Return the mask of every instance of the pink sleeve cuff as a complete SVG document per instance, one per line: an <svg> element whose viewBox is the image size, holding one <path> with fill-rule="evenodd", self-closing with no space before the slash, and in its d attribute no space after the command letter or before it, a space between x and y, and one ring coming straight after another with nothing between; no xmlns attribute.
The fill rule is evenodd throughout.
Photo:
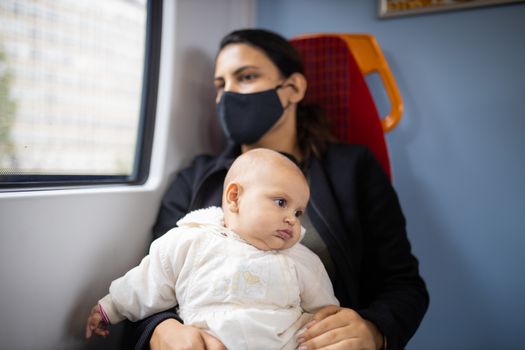
<svg viewBox="0 0 525 350"><path fill-rule="evenodd" d="M98 308L104 322L109 325L110 323L109 319L105 311L100 303L98 303Z"/></svg>

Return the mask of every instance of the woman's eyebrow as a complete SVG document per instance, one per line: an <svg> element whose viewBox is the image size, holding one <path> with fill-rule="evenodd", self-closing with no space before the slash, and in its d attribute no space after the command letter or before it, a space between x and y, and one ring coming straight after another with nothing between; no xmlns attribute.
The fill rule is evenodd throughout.
<svg viewBox="0 0 525 350"><path fill-rule="evenodd" d="M237 75L241 73L245 70L250 69L258 69L258 67L257 66L249 65L245 65L247 66L242 66L236 69L233 73L233 75ZM216 76L214 79L214 81L222 81L225 79L221 76Z"/></svg>
<svg viewBox="0 0 525 350"><path fill-rule="evenodd" d="M251 65L246 65L248 66L243 66L235 70L233 74L236 75L244 71L244 70L251 69L256 69L259 67Z"/></svg>

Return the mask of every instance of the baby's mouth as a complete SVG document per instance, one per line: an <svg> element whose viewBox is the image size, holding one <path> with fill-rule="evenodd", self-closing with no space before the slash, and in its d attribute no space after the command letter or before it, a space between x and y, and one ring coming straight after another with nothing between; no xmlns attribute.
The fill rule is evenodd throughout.
<svg viewBox="0 0 525 350"><path fill-rule="evenodd" d="M293 234L291 230L285 229L281 229L283 230L277 230L277 236L283 239L283 240L287 240L292 238L293 236Z"/></svg>

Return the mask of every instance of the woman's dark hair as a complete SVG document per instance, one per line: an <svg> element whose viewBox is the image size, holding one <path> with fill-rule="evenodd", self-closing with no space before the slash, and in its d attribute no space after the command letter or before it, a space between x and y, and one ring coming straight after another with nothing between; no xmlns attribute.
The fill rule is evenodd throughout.
<svg viewBox="0 0 525 350"><path fill-rule="evenodd" d="M219 52L227 45L240 43L251 45L263 51L266 55L276 66L284 77L288 77L294 73L298 72L304 75L304 67L300 56L298 52L287 39L276 33L262 29L243 29L231 32L222 39L220 43ZM324 153L328 141L333 140L328 120L325 117L320 107L315 105L308 105L300 102L297 109L297 131L298 143L301 151L306 159L313 155L319 157Z"/></svg>

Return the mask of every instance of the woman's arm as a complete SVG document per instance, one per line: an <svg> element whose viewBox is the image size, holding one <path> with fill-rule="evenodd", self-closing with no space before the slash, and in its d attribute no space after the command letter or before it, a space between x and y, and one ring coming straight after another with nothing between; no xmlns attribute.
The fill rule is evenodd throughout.
<svg viewBox="0 0 525 350"><path fill-rule="evenodd" d="M153 240L158 238L163 235L172 228L176 227L176 223L190 211L191 200L193 191L193 181L192 177L195 171L193 166L182 171L177 176L166 192L162 200L161 204L153 230Z"/></svg>
<svg viewBox="0 0 525 350"><path fill-rule="evenodd" d="M387 176L371 153L366 152L360 164L358 179L360 217L363 230L364 247L363 258L362 284L360 294L366 306L357 310L362 317L376 324L386 337L389 349L402 349L415 332L419 325L428 307L429 298L425 283L420 275L418 262L412 253L406 230L406 222L400 206L398 198Z"/></svg>
<svg viewBox="0 0 525 350"><path fill-rule="evenodd" d="M347 240L352 242L352 246L348 247L349 255L347 259L351 260L356 268L354 285L357 290L352 298L354 311L364 320L371 322L380 333L386 336L388 349L402 349L417 329L427 309L429 299L425 284L419 274L418 261L412 254L405 227L405 220L396 194L387 176L373 156L365 147L353 145L333 144L323 160L324 172L328 175L344 226L352 232L341 232L350 235ZM350 312L343 312L339 316L351 316ZM350 322L352 317L344 317L346 322Z"/></svg>

